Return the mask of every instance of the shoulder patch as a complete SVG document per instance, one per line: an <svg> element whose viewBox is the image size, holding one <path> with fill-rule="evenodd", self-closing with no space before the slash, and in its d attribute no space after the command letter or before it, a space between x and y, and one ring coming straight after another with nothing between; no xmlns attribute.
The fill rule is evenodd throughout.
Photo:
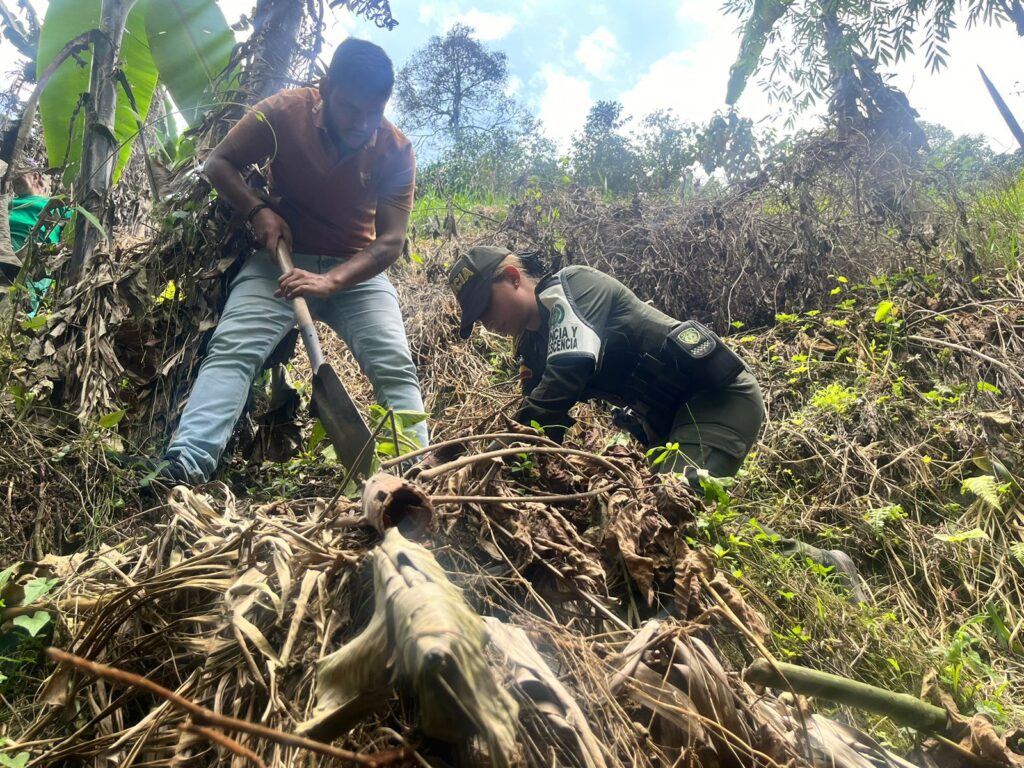
<svg viewBox="0 0 1024 768"><path fill-rule="evenodd" d="M686 353L695 358L701 358L705 357L716 348L716 342L709 330L695 321L685 321L674 330L676 340Z"/></svg>
<svg viewBox="0 0 1024 768"><path fill-rule="evenodd" d="M559 281L543 291L539 297L549 313L549 330L547 350L547 359L551 360L563 356L583 356L592 359L596 366L599 362L602 344L600 337L577 313L565 293L564 287Z"/></svg>

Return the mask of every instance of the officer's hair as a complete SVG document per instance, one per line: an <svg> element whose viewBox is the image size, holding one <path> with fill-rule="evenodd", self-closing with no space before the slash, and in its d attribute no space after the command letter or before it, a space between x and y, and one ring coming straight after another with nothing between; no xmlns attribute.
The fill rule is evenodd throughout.
<svg viewBox="0 0 1024 768"><path fill-rule="evenodd" d="M524 252L512 253L503 260L496 270L496 274L500 272L507 266L513 266L530 277L537 278L543 277L549 272L544 264L539 251L526 251Z"/></svg>
<svg viewBox="0 0 1024 768"><path fill-rule="evenodd" d="M334 54L327 72L328 81L331 87L343 84L354 86L362 93L386 98L390 98L394 83L394 71L392 61L380 46L365 40L349 37L340 44Z"/></svg>

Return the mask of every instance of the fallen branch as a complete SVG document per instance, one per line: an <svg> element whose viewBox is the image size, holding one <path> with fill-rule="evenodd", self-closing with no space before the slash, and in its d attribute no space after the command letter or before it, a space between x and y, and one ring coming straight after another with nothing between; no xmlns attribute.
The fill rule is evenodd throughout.
<svg viewBox="0 0 1024 768"><path fill-rule="evenodd" d="M743 675L746 682L783 689L791 689L796 693L820 698L887 716L895 722L921 731L940 732L946 730L949 724L949 716L946 710L906 694L897 693L839 676L778 661L771 663L764 659L759 659L752 662Z"/></svg>
<svg viewBox="0 0 1024 768"><path fill-rule="evenodd" d="M372 768L385 765L395 760L406 756L404 749L381 752L371 756L345 750L331 745L250 722L219 714L197 704L141 676L99 663L94 662L50 646L46 651L48 656L56 662L68 664L78 670L114 683L141 688L189 713L197 724L219 728L227 731L240 732L267 739L276 743L305 749Z"/></svg>
<svg viewBox="0 0 1024 768"><path fill-rule="evenodd" d="M462 457L453 461L422 471L419 475L419 480L431 480L439 475L459 469L465 466L495 458L510 456L526 453L533 454L555 454L577 456L594 461L620 476L627 487L631 484L629 478L621 468L605 458L589 452L557 446L521 447L505 448Z"/></svg>
<svg viewBox="0 0 1024 768"><path fill-rule="evenodd" d="M373 554L375 612L365 630L333 653L320 659L317 665L316 702L312 718L299 725L299 731L323 738L336 738L389 698L391 688L408 692L416 702L418 730L429 737L460 745L476 734L487 742L491 766L512 766L516 750L515 727L519 707L495 681L488 666L485 650L487 637L483 621L448 578L429 550L405 539L397 528L390 528Z"/></svg>
<svg viewBox="0 0 1024 768"><path fill-rule="evenodd" d="M434 504L491 503L499 504L528 502L549 504L575 501L590 498L608 493L618 487L612 483L589 491L567 494L530 496L475 496L471 495L449 496L439 495L430 497L430 501Z"/></svg>

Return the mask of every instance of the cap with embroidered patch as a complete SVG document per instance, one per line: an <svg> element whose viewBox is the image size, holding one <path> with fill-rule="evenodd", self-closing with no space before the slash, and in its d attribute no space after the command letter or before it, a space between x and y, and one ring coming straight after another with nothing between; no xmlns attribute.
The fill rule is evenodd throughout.
<svg viewBox="0 0 1024 768"><path fill-rule="evenodd" d="M476 246L458 258L448 273L448 280L460 306L462 315L459 333L464 340L470 336L474 323L486 312L491 296L491 283L496 270L503 260L512 253L508 249L491 246Z"/></svg>

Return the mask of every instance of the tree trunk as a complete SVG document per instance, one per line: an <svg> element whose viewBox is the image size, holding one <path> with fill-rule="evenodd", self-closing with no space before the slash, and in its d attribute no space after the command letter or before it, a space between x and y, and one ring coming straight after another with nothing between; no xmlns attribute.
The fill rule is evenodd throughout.
<svg viewBox="0 0 1024 768"><path fill-rule="evenodd" d="M854 132L862 129L862 117L859 110L859 85L854 71L852 58L844 43L843 31L834 8L823 13L821 19L824 41L831 73L831 92L829 107L837 122L837 132L840 139L845 140Z"/></svg>
<svg viewBox="0 0 1024 768"><path fill-rule="evenodd" d="M275 93L289 83L292 63L298 48L298 37L303 16L304 4L295 0L259 0L253 20L254 32L251 42L250 63L242 75L242 88L251 98L250 103L254 103Z"/></svg>
<svg viewBox="0 0 1024 768"><path fill-rule="evenodd" d="M109 223L107 201L117 161L118 147L114 132L117 96L117 64L127 17L136 0L103 0L99 32L95 40L92 62L81 165L75 185L75 194L81 207L99 221ZM77 282L86 266L90 263L101 233L85 216L79 215L76 219L74 248L68 267L68 276L71 283Z"/></svg>
<svg viewBox="0 0 1024 768"><path fill-rule="evenodd" d="M1010 2L1004 4L1008 15L1014 24L1017 32L1019 36L1024 37L1024 7L1020 0L1010 0Z"/></svg>

